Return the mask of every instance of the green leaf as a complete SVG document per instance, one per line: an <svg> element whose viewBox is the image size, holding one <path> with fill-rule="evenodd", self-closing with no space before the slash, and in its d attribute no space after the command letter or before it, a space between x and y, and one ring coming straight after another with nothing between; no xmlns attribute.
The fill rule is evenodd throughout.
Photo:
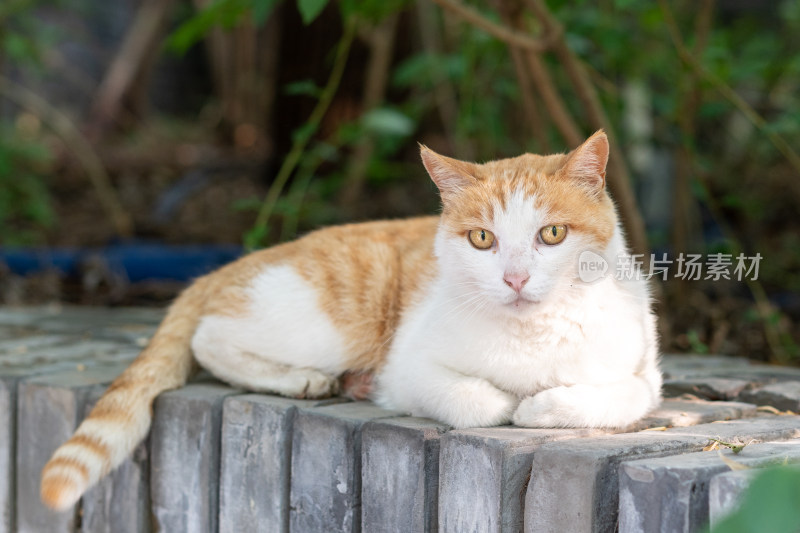
<svg viewBox="0 0 800 533"><path fill-rule="evenodd" d="M246 232L243 238L245 248L249 251L255 250L264 246L264 242L265 238L268 233L268 228L265 224L264 226L255 226Z"/></svg>
<svg viewBox="0 0 800 533"><path fill-rule="evenodd" d="M168 37L166 44L167 48L179 54L184 54L195 44L201 40L216 26L227 28L235 26L249 7L250 3L246 0L216 0L182 24Z"/></svg>
<svg viewBox="0 0 800 533"><path fill-rule="evenodd" d="M307 142L314 134L318 128L318 124L309 123L305 123L294 131L292 135L293 142Z"/></svg>
<svg viewBox="0 0 800 533"><path fill-rule="evenodd" d="M261 26L265 23L280 0L252 0L253 18L257 26Z"/></svg>
<svg viewBox="0 0 800 533"><path fill-rule="evenodd" d="M10 59L17 62L23 62L35 60L38 61L39 57L35 44L31 39L17 33L9 32L6 35L3 47Z"/></svg>
<svg viewBox="0 0 800 533"><path fill-rule="evenodd" d="M308 25L316 19L328 3L328 0L297 0L297 5L304 24Z"/></svg>
<svg viewBox="0 0 800 533"><path fill-rule="evenodd" d="M339 4L341 13L345 19L356 16L361 20L377 23L381 21L390 15L404 10L409 2L408 0L340 0Z"/></svg>
<svg viewBox="0 0 800 533"><path fill-rule="evenodd" d="M308 79L288 83L284 89L285 94L290 95L302 95L311 96L315 98L318 98L322 92L321 88L315 84L313 80Z"/></svg>
<svg viewBox="0 0 800 533"><path fill-rule="evenodd" d="M800 492L800 471L795 467L790 468L767 468L753 480L745 494L739 509L714 527L711 533L746 533L760 531L775 533L791 533L800 530L800 506L797 505Z"/></svg>
<svg viewBox="0 0 800 533"><path fill-rule="evenodd" d="M374 133L388 135L394 135L405 136L409 135L414 131L415 125L411 119L398 111L387 108L379 108L370 111L363 116L363 124L365 129Z"/></svg>
<svg viewBox="0 0 800 533"><path fill-rule="evenodd" d="M236 212L258 212L263 202L263 199L253 196L242 198L233 201L230 205L230 209Z"/></svg>

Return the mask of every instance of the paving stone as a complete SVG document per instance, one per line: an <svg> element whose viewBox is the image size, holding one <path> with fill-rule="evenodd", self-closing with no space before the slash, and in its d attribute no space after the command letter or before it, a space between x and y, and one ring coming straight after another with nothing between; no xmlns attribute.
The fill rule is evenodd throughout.
<svg viewBox="0 0 800 533"><path fill-rule="evenodd" d="M3 356L21 354L25 354L33 350L38 350L64 344L73 344L81 338L73 335L53 334L40 334L37 332L28 332L23 335L16 335L12 338L7 338L4 340L0 341L0 360L2 360Z"/></svg>
<svg viewBox="0 0 800 533"><path fill-rule="evenodd" d="M568 531L576 533L592 531L612 531L616 528L619 502L618 467L621 462L640 458L665 456L698 451L709 443L709 436L726 440L739 438L744 441L785 440L800 436L800 416L769 416L669 429L662 431L648 431L572 440L542 445L534 452L532 473L525 500L525 531Z"/></svg>
<svg viewBox="0 0 800 533"><path fill-rule="evenodd" d="M75 369L102 364L129 364L138 354L140 349L129 344L116 341L85 339L73 339L68 343L37 347L26 351L0 354L0 374L21 376L51 371L53 367Z"/></svg>
<svg viewBox="0 0 800 533"><path fill-rule="evenodd" d="M17 384L21 379L41 374L63 372L74 372L76 366L72 363L49 364L38 365L31 368L23 367L8 367L0 364L0 533L14 531L16 509L15 494L16 481L17 411ZM109 371L119 371L118 366Z"/></svg>
<svg viewBox="0 0 800 533"><path fill-rule="evenodd" d="M299 533L357 532L361 530L361 427L369 420L399 416L398 412L381 409L368 402L356 402L309 409L299 409L293 427L290 499L290 530Z"/></svg>
<svg viewBox="0 0 800 533"><path fill-rule="evenodd" d="M735 402L673 399L665 399L658 408L646 417L627 428L624 432L629 432L658 427L683 427L723 420L728 420L755 416L757 413L756 406L748 403Z"/></svg>
<svg viewBox="0 0 800 533"><path fill-rule="evenodd" d="M265 395L250 394L225 398L221 434L219 524L220 533L236 533L248 531L271 532L286 532L289 527L289 492L293 422L298 408L306 408L344 402L341 397L322 400L297 400Z"/></svg>
<svg viewBox="0 0 800 533"><path fill-rule="evenodd" d="M760 405L770 405L780 410L788 410L796 412L800 411L800 381L786 381L772 384L756 389L743 392L741 395L741 399Z"/></svg>
<svg viewBox="0 0 800 533"><path fill-rule="evenodd" d="M3 342L8 358L0 354L0 427L9 428L0 432L0 533L4 531L2 524L13 524L16 505L27 505L14 502L14 489L16 482L16 461L11 460L8 467L3 467L3 458L16 455L16 400L18 382L37 376L75 376L75 382L66 386L65 390L57 390L52 393L61 399L55 404L62 414L66 404L77 410L89 396L84 395L83 384L89 387L100 382L108 382L120 373L137 352L119 343L97 342L61 335L45 335L41 337L24 338L20 343ZM54 448L68 438L75 426L75 421L84 418L81 410L79 415L71 415L73 422L65 421L70 431L53 434L52 439L37 443L35 460L42 462L33 469L36 480L29 485L38 485L39 472ZM52 445L52 450L44 451L38 447ZM38 502L38 486L36 490L36 502ZM47 428L48 424L42 423L41 427ZM45 393L39 391L37 398ZM72 386L77 386L79 390L73 390Z"/></svg>
<svg viewBox="0 0 800 533"><path fill-rule="evenodd" d="M72 532L76 525L76 509L58 513L51 511L42 504L39 497L40 472L56 448L69 438L83 417L85 407L91 395L99 391L122 371L122 367L90 368L82 372L75 371L37 376L18 381L18 405L16 495L16 520L19 533L62 532Z"/></svg>
<svg viewBox="0 0 800 533"><path fill-rule="evenodd" d="M495 532L518 531L522 528L523 516L523 500L530 473L531 460L537 447L549 442L601 434L600 430L576 429L533 429L509 427L457 430L445 434L441 439L439 482L439 530L447 532Z"/></svg>
<svg viewBox="0 0 800 533"><path fill-rule="evenodd" d="M666 354L662 356L659 366L666 379L687 378L695 378L699 376L717 375L727 372L736 372L750 369L753 365L749 359L742 357L732 357L721 355Z"/></svg>
<svg viewBox="0 0 800 533"><path fill-rule="evenodd" d="M413 417L400 417L367 422L362 429L362 527L364 531L393 533L402 531L427 532L437 532L438 522L439 438L450 427L432 420Z"/></svg>
<svg viewBox="0 0 800 533"><path fill-rule="evenodd" d="M7 327L34 327L38 321L45 317L54 315L59 312L60 306L26 306L22 307L0 307L0 324Z"/></svg>
<svg viewBox="0 0 800 533"><path fill-rule="evenodd" d="M555 440L605 434L609 432L593 430L548 430L512 428L453 431L442 440L440 484L440 528L446 531L519 531L523 522L523 502L531 460L538 445ZM680 400L665 400L654 413L625 430L634 431L650 427L669 426L677 427L724 419L755 415L755 406L736 402L715 402ZM486 490L486 485L473 483L474 478L490 480L492 490Z"/></svg>
<svg viewBox="0 0 800 533"><path fill-rule="evenodd" d="M26 327L50 333L79 333L83 334L108 328L116 328L129 324L138 324L156 326L162 319L164 315L164 310L149 308L113 308L59 305L27 307L0 308L0 325L7 326Z"/></svg>
<svg viewBox="0 0 800 533"><path fill-rule="evenodd" d="M150 470L148 443L147 439L136 447L131 456L84 495L81 501L81 532L86 533L150 533L150 525L149 468ZM85 419L102 394L102 391L93 391L83 413Z"/></svg>
<svg viewBox="0 0 800 533"><path fill-rule="evenodd" d="M0 533L10 533L15 530L15 523L14 516L15 512L14 487L15 472L16 430L16 383L0 380Z"/></svg>
<svg viewBox="0 0 800 533"><path fill-rule="evenodd" d="M722 473L713 477L709 484L709 512L710 526L713 527L724 519L738 507L746 490L754 478L760 473L759 469L749 469Z"/></svg>
<svg viewBox="0 0 800 533"><path fill-rule="evenodd" d="M692 453L675 456L637 460L622 463L619 469L619 533L655 532L664 533L686 533L704 530L709 520L709 482L715 475L731 470L719 455L721 454L735 462L752 468L766 465L800 461L800 442L794 441L748 445L737 455L728 450Z"/></svg>
<svg viewBox="0 0 800 533"><path fill-rule="evenodd" d="M156 531L174 532L213 533L218 530L218 511L220 436L223 399L239 392L227 386L203 383L187 385L183 388L161 394L155 401L153 426L150 435L151 455L150 489L153 527Z"/></svg>
<svg viewBox="0 0 800 533"><path fill-rule="evenodd" d="M691 394L709 400L734 400L750 384L750 380L743 379L704 377L699 377L695 378L687 378L669 379L664 381L662 389L664 395L668 397L679 396L683 394Z"/></svg>

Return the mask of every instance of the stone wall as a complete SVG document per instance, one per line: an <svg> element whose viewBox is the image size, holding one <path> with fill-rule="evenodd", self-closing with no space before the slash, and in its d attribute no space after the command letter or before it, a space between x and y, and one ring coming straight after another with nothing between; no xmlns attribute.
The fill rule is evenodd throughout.
<svg viewBox="0 0 800 533"><path fill-rule="evenodd" d="M120 468L85 495L77 509L63 513L50 512L38 500L39 471L55 448L69 436L114 376L137 354L162 315L148 310L39 309L0 309L0 532L258 532L557 531L695 531L730 509L753 474L730 471L720 454L750 467L800 460L800 417L757 409L753 402L798 410L799 370L753 365L744 360L719 357L665 357L666 391L680 397L666 400L659 411L624 432L506 427L454 430L436 422L378 408L368 402L294 400L246 393L202 377L184 388L158 397L151 435ZM712 438L749 443L741 453L704 451Z"/></svg>

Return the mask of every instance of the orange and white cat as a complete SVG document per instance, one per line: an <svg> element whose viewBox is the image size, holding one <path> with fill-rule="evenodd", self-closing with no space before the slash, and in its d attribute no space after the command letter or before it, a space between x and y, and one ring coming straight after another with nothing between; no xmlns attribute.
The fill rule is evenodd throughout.
<svg viewBox="0 0 800 533"><path fill-rule="evenodd" d="M322 397L337 392L340 377L345 374L381 406L437 419L458 428L512 423L530 427L623 427L637 420L659 404L661 383L654 318L645 281L604 278L587 284L578 277L578 256L587 249L609 258L628 253L613 204L604 188L609 142L602 131L568 154L541 156L528 154L478 165L443 157L424 147L420 151L426 168L442 194L442 216L340 226L316 231L294 242L259 251L196 281L175 302L147 348L111 386L70 440L58 449L43 471L42 498L51 507L63 510L76 503L85 490L122 461L150 430L152 402L160 392L184 385L197 363L217 377L240 388L297 397Z"/></svg>

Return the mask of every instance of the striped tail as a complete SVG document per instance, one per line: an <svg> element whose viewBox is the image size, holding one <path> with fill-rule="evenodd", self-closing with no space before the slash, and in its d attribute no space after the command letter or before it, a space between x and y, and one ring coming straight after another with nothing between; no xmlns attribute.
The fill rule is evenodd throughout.
<svg viewBox="0 0 800 533"><path fill-rule="evenodd" d="M148 346L120 376L114 381L70 439L57 449L42 471L41 498L46 505L55 510L65 510L74 505L87 490L126 459L147 434L151 424L153 400L162 392L183 386L195 367L190 348L191 340L204 306L206 287L205 279L200 279L185 291L173 304Z"/></svg>

